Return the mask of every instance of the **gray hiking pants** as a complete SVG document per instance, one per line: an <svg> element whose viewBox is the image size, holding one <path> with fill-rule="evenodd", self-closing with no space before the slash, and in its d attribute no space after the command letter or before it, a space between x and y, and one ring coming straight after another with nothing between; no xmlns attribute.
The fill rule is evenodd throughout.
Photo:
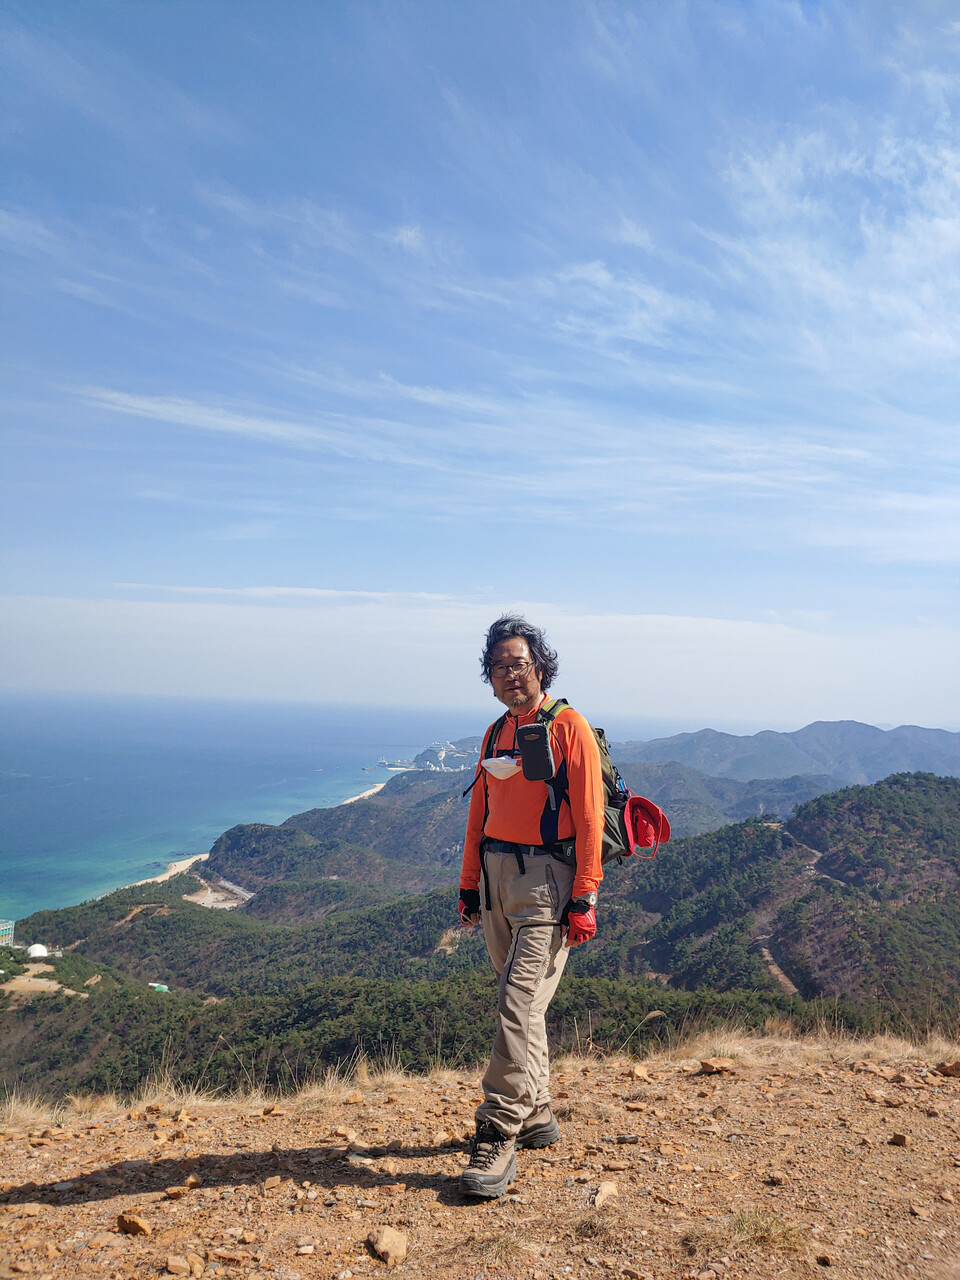
<svg viewBox="0 0 960 1280"><path fill-rule="evenodd" d="M524 855L521 875L514 853L485 852L484 858L492 910L482 910L482 925L488 952L499 976L498 1027L483 1087L485 1099L476 1113L478 1123L492 1123L503 1133L514 1136L534 1112L549 1103L549 1068L545 1015L566 964L568 950L562 945L565 931L557 922L571 895L575 870L547 855Z"/></svg>

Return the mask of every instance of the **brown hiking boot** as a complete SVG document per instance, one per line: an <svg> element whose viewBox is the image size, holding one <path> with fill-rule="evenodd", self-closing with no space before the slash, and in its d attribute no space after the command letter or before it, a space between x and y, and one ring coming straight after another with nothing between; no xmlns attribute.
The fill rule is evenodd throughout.
<svg viewBox="0 0 960 1280"><path fill-rule="evenodd" d="M516 1138L517 1149L537 1149L549 1146L559 1141L561 1136L561 1131L548 1103L534 1112L524 1123Z"/></svg>
<svg viewBox="0 0 960 1280"><path fill-rule="evenodd" d="M479 1125L471 1145L471 1158L459 1181L459 1188L462 1194L476 1197L493 1198L501 1196L516 1175L515 1138L503 1134L492 1125Z"/></svg>

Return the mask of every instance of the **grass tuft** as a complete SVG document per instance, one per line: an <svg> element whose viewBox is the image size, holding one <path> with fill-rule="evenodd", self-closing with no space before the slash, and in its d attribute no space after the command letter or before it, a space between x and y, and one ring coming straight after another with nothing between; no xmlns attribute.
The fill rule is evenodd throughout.
<svg viewBox="0 0 960 1280"><path fill-rule="evenodd" d="M66 1100L74 1114L79 1117L88 1120L98 1119L116 1115L123 1110L122 1104L113 1092L102 1094L93 1093L85 1094L68 1094Z"/></svg>
<svg viewBox="0 0 960 1280"><path fill-rule="evenodd" d="M759 1208L745 1208L735 1212L721 1223L699 1224L690 1227L681 1238L681 1244L689 1256L715 1253L724 1247L736 1245L780 1252L798 1252L803 1248L804 1236L802 1229L786 1222L770 1210Z"/></svg>
<svg viewBox="0 0 960 1280"><path fill-rule="evenodd" d="M0 1100L0 1124L10 1127L33 1127L43 1124L52 1124L58 1122L59 1106L35 1092L23 1089L20 1085L14 1085Z"/></svg>

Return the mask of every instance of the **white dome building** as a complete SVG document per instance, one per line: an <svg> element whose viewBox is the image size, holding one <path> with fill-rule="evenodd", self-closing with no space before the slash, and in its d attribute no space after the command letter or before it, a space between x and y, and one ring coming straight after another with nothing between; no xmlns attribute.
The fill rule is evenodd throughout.
<svg viewBox="0 0 960 1280"><path fill-rule="evenodd" d="M27 949L27 956L31 959L38 959L47 957L49 955L48 948L42 944L37 943L30 945Z"/></svg>

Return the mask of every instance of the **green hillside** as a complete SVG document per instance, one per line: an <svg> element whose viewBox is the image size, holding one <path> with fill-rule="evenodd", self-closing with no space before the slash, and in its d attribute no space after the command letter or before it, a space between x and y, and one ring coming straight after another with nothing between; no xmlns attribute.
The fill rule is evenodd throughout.
<svg viewBox="0 0 960 1280"><path fill-rule="evenodd" d="M482 939L456 928L456 863L447 844L417 864L411 824L448 832L464 807L448 776L408 774L368 801L295 817L281 827L239 827L224 834L204 868L258 889L241 911L209 911L183 898L198 887L192 875L126 889L94 902L31 917L26 931L66 953L55 965L69 985L97 972L103 981L85 990L88 999L53 996L4 1011L0 1077L50 1054L52 1078L65 1083L147 1071L158 1037L191 1073L205 1052L218 1081L230 1074L221 1038L229 1035L239 1060L262 1062L282 1040L292 1061L328 1062L358 1043L398 1047L419 1063L432 1036L433 1052L464 1054L482 1036L461 1005L445 1009L439 998L457 999L490 980ZM960 780L915 773L818 797L803 803L787 824L756 818L672 841L656 858L611 867L602 888L598 938L572 955L555 1015L560 1036L597 1015L608 1036L622 1033L627 1010L661 1006L670 1016L736 1007L748 1022L773 1014L813 1018L811 999L840 998L846 1025L960 1026ZM169 984L171 995L158 998L145 987L151 981ZM408 875L444 886L416 893ZM272 1078L285 1079L281 1062L270 1057ZM312 1022L297 1021L309 993ZM418 1012L399 1018L405 1000Z"/></svg>

